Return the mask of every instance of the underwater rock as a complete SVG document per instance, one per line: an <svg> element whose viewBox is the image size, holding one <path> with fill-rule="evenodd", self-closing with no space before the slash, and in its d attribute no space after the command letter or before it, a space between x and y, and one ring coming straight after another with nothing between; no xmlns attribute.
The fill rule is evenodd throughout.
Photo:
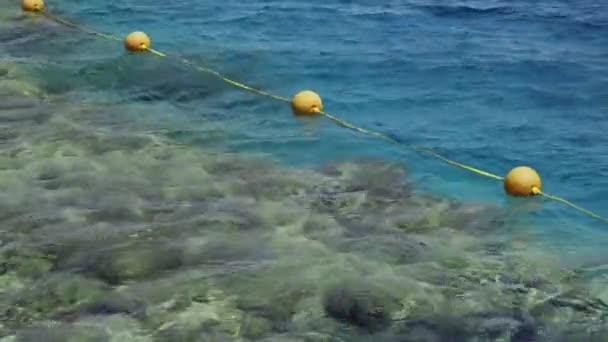
<svg viewBox="0 0 608 342"><path fill-rule="evenodd" d="M480 204L465 204L424 195L418 195L407 200L398 202L386 208L385 215L390 224L407 232L423 232L439 228L449 228L466 232L472 234L488 234L498 231L504 232L507 221L506 213L492 205Z"/></svg>
<svg viewBox="0 0 608 342"><path fill-rule="evenodd" d="M56 274L39 280L31 285L14 292L9 296L1 297L0 304L0 332L4 335L16 332L38 323L50 320L71 321L78 315L83 312L83 308L101 298L107 293L107 289L101 284L92 280L67 274Z"/></svg>
<svg viewBox="0 0 608 342"><path fill-rule="evenodd" d="M262 298L249 295L239 296L237 300L237 307L244 312L248 313L253 318L254 322L262 324L261 322L269 323L269 328L275 332L285 332L289 330L293 316L296 312L296 305L305 295L305 293L296 289L287 292L277 293L275 298Z"/></svg>
<svg viewBox="0 0 608 342"><path fill-rule="evenodd" d="M348 192L340 190L323 189L318 193L317 197L313 199L312 204L313 208L321 212L340 214L345 214L347 215L354 212L362 207L366 200L365 192Z"/></svg>
<svg viewBox="0 0 608 342"><path fill-rule="evenodd" d="M552 296L540 303L530 309L530 314L537 319L545 323L550 334L557 337L564 336L578 336L577 340L592 340L598 331L608 330L608 304L604 303L601 299L590 296L587 292L574 290Z"/></svg>
<svg viewBox="0 0 608 342"><path fill-rule="evenodd" d="M499 312L483 312L465 316L463 322L463 326L468 335L472 338L478 336L487 338L489 340L503 340L523 342L529 342L536 341L538 336L538 328L533 320L525 315L521 315L516 312L513 314L503 314Z"/></svg>
<svg viewBox="0 0 608 342"><path fill-rule="evenodd" d="M139 319L146 330L152 331L156 340L163 341L200 341L200 336L205 333L220 332L231 334L235 334L238 330L241 323L241 313L237 308L233 297L223 291L209 285L212 272L193 268L188 270L166 274L165 277L132 283L122 288L120 293L133 301L137 298L135 302L145 306L145 312L131 316Z"/></svg>
<svg viewBox="0 0 608 342"><path fill-rule="evenodd" d="M131 194L125 194L111 193L96 200L90 197L86 204L90 209L86 217L89 221L96 222L112 222L112 223L128 221L134 221L142 217L141 207L145 206L142 199L135 195Z"/></svg>
<svg viewBox="0 0 608 342"><path fill-rule="evenodd" d="M381 291L381 290L367 284L350 282L332 286L325 291L323 297L323 304L326 314L335 319L373 332L388 327L392 322L391 314L395 308L395 304L391 302L391 298Z"/></svg>
<svg viewBox="0 0 608 342"><path fill-rule="evenodd" d="M0 62L0 77L5 78L14 78L15 75L14 75L18 68L19 68L19 64L16 63L12 61L7 60L3 60L1 61ZM0 27L4 25L0 24Z"/></svg>
<svg viewBox="0 0 608 342"><path fill-rule="evenodd" d="M256 211L256 202L238 198L232 199L224 199L210 204L205 208L198 223L206 228L207 231L217 230L225 233L236 232L246 232L250 233L255 230L268 228L262 219Z"/></svg>
<svg viewBox="0 0 608 342"><path fill-rule="evenodd" d="M332 215L314 215L312 214L307 217L305 222L302 223L302 234L308 238L323 242L324 244L329 245L333 242L338 241L343 238L345 231L344 227L337 223Z"/></svg>
<svg viewBox="0 0 608 342"><path fill-rule="evenodd" d="M358 252L364 254L366 259L393 264L410 264L420 262L427 260L432 257L432 252L425 243L412 236L398 232L394 233L383 233L375 232L363 238L343 239L335 239L325 243L339 251L346 252Z"/></svg>
<svg viewBox="0 0 608 342"><path fill-rule="evenodd" d="M205 169L209 174L221 176L237 180L246 180L250 178L255 178L277 172L273 168L273 164L266 160L242 157L237 155L226 154L224 155L219 155L213 162L206 165Z"/></svg>
<svg viewBox="0 0 608 342"><path fill-rule="evenodd" d="M407 173L403 165L399 163L376 159L363 159L350 162L334 163L321 167L320 171L325 174L340 179L346 192L365 191L373 197L385 198L392 199L402 197L409 197L412 190L406 179Z"/></svg>
<svg viewBox="0 0 608 342"><path fill-rule="evenodd" d="M54 91L68 91L80 84L85 84L101 90L117 90L126 95L123 101L131 103L136 101L147 103L161 102L181 106L186 106L212 98L216 98L225 91L222 87L218 87L216 82L222 82L202 73L192 73L190 68L180 63L176 64L166 60L152 60L140 59L135 56L128 58L123 57L109 61L94 63L88 63L76 72L77 77L63 87L67 89L58 89ZM52 89L53 83L49 81L47 87Z"/></svg>
<svg viewBox="0 0 608 342"><path fill-rule="evenodd" d="M168 102L180 105L184 105L191 102L204 100L206 98L217 95L217 88L212 87L205 83L181 82L174 79L166 81L161 84L153 84L143 87L136 85L132 86L127 96L129 100L148 102Z"/></svg>
<svg viewBox="0 0 608 342"><path fill-rule="evenodd" d="M21 330L17 333L15 342L36 342L40 341L49 342L110 342L110 335L103 328L91 327L79 327L67 324L56 323L54 322L43 325L38 325Z"/></svg>
<svg viewBox="0 0 608 342"><path fill-rule="evenodd" d="M546 340L553 342L570 342L574 341L597 342L603 342L607 341L606 337L608 336L608 326L599 327L591 328L585 325L583 325L576 327L570 327L564 328L559 331L560 329L555 329L548 333Z"/></svg>
<svg viewBox="0 0 608 342"><path fill-rule="evenodd" d="M0 296L8 296L21 290L26 286L30 285L28 281L20 277L14 272L4 272L0 274Z"/></svg>
<svg viewBox="0 0 608 342"><path fill-rule="evenodd" d="M30 208L35 203L28 203L22 207L12 205L8 203L0 203L0 207L4 210L2 214L9 216L4 218L4 223L10 227L12 232L24 236L28 236L31 240L32 238L31 234L37 233L47 227L62 223L63 219L60 217L60 213L48 211L41 204L38 208L38 211L27 211L26 208Z"/></svg>
<svg viewBox="0 0 608 342"><path fill-rule="evenodd" d="M208 333L227 334L234 337L240 329L242 313L235 306L232 298L228 297L218 290L214 290L207 293L206 301L194 301L183 310L172 312L158 312L151 323L158 325L155 329L159 336L171 336L177 334L181 334L180 331L187 332L185 336L196 336L204 332Z"/></svg>
<svg viewBox="0 0 608 342"><path fill-rule="evenodd" d="M497 312L482 312L463 316L438 315L424 319L408 321L398 325L391 333L394 336L392 340L407 342L432 342L489 341L533 342L539 341L538 328L533 322L518 315L510 315Z"/></svg>
<svg viewBox="0 0 608 342"><path fill-rule="evenodd" d="M13 143L16 139L20 137L20 132L17 130L9 128L4 127L0 127L0 146L4 146L6 144Z"/></svg>
<svg viewBox="0 0 608 342"><path fill-rule="evenodd" d="M124 283L133 280L139 280L153 278L169 270L177 269L183 264L181 248L179 246L168 243L162 244L158 241L147 244L144 241L139 243L126 246L122 248L101 253L90 267L93 267L93 272L96 276L110 284L115 285Z"/></svg>
<svg viewBox="0 0 608 342"><path fill-rule="evenodd" d="M237 234L218 234L209 236L202 244L197 244L196 240L184 243L185 261L190 265L199 265L225 263L227 267L230 262L236 265L240 263L247 265L262 262L273 257L272 251L268 246L268 235L261 234L248 239L244 239L234 236Z"/></svg>
<svg viewBox="0 0 608 342"><path fill-rule="evenodd" d="M402 168L386 162L376 161L368 162L364 161L357 163L342 163L335 167L339 176L325 181L314 188L314 195L311 199L313 208L320 212L329 213L336 216L337 220L346 226L360 221L364 219L375 224L384 222L391 208L402 212L414 207L409 203L414 193L411 186L406 183L405 174Z"/></svg>
<svg viewBox="0 0 608 342"><path fill-rule="evenodd" d="M4 101L16 100L33 105L39 106L42 103L34 99L39 99L44 98L45 94L41 88L33 82L21 79L15 79L9 78L0 80L0 97ZM29 97L29 99L24 99L24 96ZM48 112L46 115L50 115Z"/></svg>
<svg viewBox="0 0 608 342"><path fill-rule="evenodd" d="M176 326L169 328L163 329L157 332L154 336L154 341L161 342L172 342L176 341L185 342L199 342L204 340L204 338L209 338L205 336L204 329L189 329L182 327Z"/></svg>
<svg viewBox="0 0 608 342"><path fill-rule="evenodd" d="M442 225L453 228L457 230L463 230L474 234L481 233L485 234L504 229L509 221L507 213L496 206L484 204L480 205L451 202L449 206L442 214L440 218Z"/></svg>
<svg viewBox="0 0 608 342"><path fill-rule="evenodd" d="M386 219L388 225L409 233L420 233L427 232L442 227L442 223L441 216L445 210L449 207L448 201L424 196L418 195L405 200L400 201L385 207L382 211L383 215Z"/></svg>
<svg viewBox="0 0 608 342"><path fill-rule="evenodd" d="M272 331L272 324L269 320L251 315L244 315L241 325L240 330L240 336L252 340L258 340L262 338L268 334Z"/></svg>
<svg viewBox="0 0 608 342"><path fill-rule="evenodd" d="M38 106L39 102L29 97L22 97L24 96L16 97L12 97L4 94L0 94L0 100L3 100L0 103L0 114L4 111L15 110L31 110Z"/></svg>
<svg viewBox="0 0 608 342"><path fill-rule="evenodd" d="M138 300L115 293L110 293L107 295L99 298L84 305L80 310L79 315L110 315L121 314L131 316L140 319L144 319L146 310L146 307L144 303Z"/></svg>
<svg viewBox="0 0 608 342"><path fill-rule="evenodd" d="M208 283L208 274L195 269L190 272L183 272L173 273L166 277L131 284L127 287L123 287L118 293L113 295L118 299L124 298L128 305L124 306L125 303L116 303L112 299L111 306L118 305L118 308L128 310L123 312L139 319L148 327L156 328L164 324L174 316L186 310L195 303L208 303L214 300L213 294Z"/></svg>
<svg viewBox="0 0 608 342"><path fill-rule="evenodd" d="M314 332L310 332L308 333L295 334L295 337L299 338L295 341L308 342L344 342L344 340L338 337L333 336L326 334ZM272 339L270 338L266 341L271 341Z"/></svg>
<svg viewBox="0 0 608 342"><path fill-rule="evenodd" d="M101 155L112 152L117 152L115 159L123 158L123 159L135 157L130 154L130 152L139 151L151 144L156 143L151 137L139 135L129 135L122 133L100 134L94 134L91 132L85 131L81 131L77 137L71 138L78 141L79 145L86 151L94 155Z"/></svg>
<svg viewBox="0 0 608 342"><path fill-rule="evenodd" d="M37 250L23 247L22 248L12 247L0 251L0 275L9 272L14 271L19 277L34 278L40 277L52 270L54 258Z"/></svg>
<svg viewBox="0 0 608 342"><path fill-rule="evenodd" d="M41 123L47 120L51 115L48 109L42 103L38 103L30 99L20 99L10 98L0 95L0 101L3 103L0 106L0 123L19 123L26 122Z"/></svg>
<svg viewBox="0 0 608 342"><path fill-rule="evenodd" d="M195 341L200 342L234 342L235 340L235 336L224 333L220 333L206 332L199 337L201 338Z"/></svg>
<svg viewBox="0 0 608 342"><path fill-rule="evenodd" d="M232 192L239 195L252 197L259 200L263 199L268 200L280 200L286 198L303 194L308 187L307 183L297 177L289 177L289 175L275 173L257 177L250 177L244 182L235 181Z"/></svg>
<svg viewBox="0 0 608 342"><path fill-rule="evenodd" d="M152 342L153 340L147 331L143 329L138 321L125 315L115 314L116 315L96 316L88 316L74 323L73 326L79 329L84 329L99 330L103 331L107 334L109 342L120 342L124 341L135 342Z"/></svg>
<svg viewBox="0 0 608 342"><path fill-rule="evenodd" d="M67 274L53 274L39 281L30 288L26 288L13 299L13 305L23 308L34 315L43 318L57 317L79 309L81 307L96 300L105 294L106 288L100 283L94 280Z"/></svg>
<svg viewBox="0 0 608 342"><path fill-rule="evenodd" d="M448 335L442 334L441 328L438 322L431 320L417 320L413 321L410 321L404 324L397 325L397 328L388 336L391 336L393 341L406 342L451 342L466 341L463 334L458 332L459 331L452 332Z"/></svg>

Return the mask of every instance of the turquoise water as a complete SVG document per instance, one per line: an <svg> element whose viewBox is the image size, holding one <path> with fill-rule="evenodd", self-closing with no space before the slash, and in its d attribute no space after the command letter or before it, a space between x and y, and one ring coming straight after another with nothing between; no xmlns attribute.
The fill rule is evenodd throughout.
<svg viewBox="0 0 608 342"><path fill-rule="evenodd" d="M542 174L547 192L559 194L593 210L605 212L607 158L602 155L604 125L601 114L606 110L606 6L585 1L575 6L561 1L543 2L536 5L470 2L447 4L424 2L374 4L328 3L287 4L271 2L244 5L238 2L206 3L186 2L162 6L155 1L81 4L67 1L48 4L50 8L82 23L122 37L132 30L148 31L158 49L193 57L232 77L288 97L302 89L314 89L323 96L327 109L354 123L393 134L407 143L429 145L454 158L503 175L516 165L529 164ZM137 70L124 70L118 78L117 63L131 63L114 42L89 41L67 29L51 26L58 37L19 54L51 65L62 79L66 73L75 79L89 72L89 79L63 81L110 92L124 99L131 92L150 95L159 106L171 105L171 116L187 121L210 116L206 108L214 108L213 121L236 126L227 147L240 151L263 151L294 165L367 155L401 159L409 163L422 178L432 178L430 186L460 198L460 193L484 200L501 201L504 197L499 186L430 160L405 155L383 142L376 142L324 123L312 122L310 135L302 124L293 120L285 106L225 86L205 75L196 75L167 61L144 61ZM549 205L544 216L566 222L570 225L595 225L565 208ZM50 84L56 82L49 73Z"/></svg>
<svg viewBox="0 0 608 342"><path fill-rule="evenodd" d="M268 286L265 276L282 281L291 292L293 279L313 282L335 273L357 278L360 271L380 268L377 264L352 266L347 256L331 254L317 245L299 245L291 230L254 230L251 243L225 243L249 233L204 235L190 226L170 244L150 231L191 216L196 222L210 210L222 222L256 221L238 210L255 212L262 226L304 221L309 208L300 202L330 182L340 188L346 180L320 171L342 161L365 174L358 187L378 190L386 204L349 212L354 199L333 218L345 227L382 226L401 214L433 207L394 194L402 179L376 165L356 164L359 160L372 159L403 168L412 187L443 199L447 198L491 210L471 221L447 221L476 237L479 224L495 238L540 246L539 259L558 260L559 267L604 265L608 226L560 204L531 199L505 198L500 184L427 157L347 130L323 118L295 120L287 105L244 91L168 58L127 54L120 43L90 36L41 18L21 16L17 1L0 0L0 43L3 104L3 202L6 227L20 223L27 228L5 228L7 246L25 246L60 259L43 272L80 274L121 245L110 238L104 247L104 234L152 234L150 245L138 241L135 260L147 259L156 247L172 256L174 244L189 251L210 243L216 249L234 250L224 266L247 261L252 270L262 268L249 287L236 285L241 279L213 278L216 291L273 297L257 287ZM408 144L429 146L456 160L502 175L517 165L530 165L540 172L545 192L566 198L601 215L608 215L608 156L605 152L608 100L608 5L597 1L454 1L320 2L155 1L89 2L48 0L47 9L61 17L121 37L136 29L148 32L157 50L186 57L242 82L289 97L301 89L313 89L322 96L327 111L360 126L384 132ZM153 262L131 278L128 261L84 277L102 289L138 280L125 291L148 293L162 278L159 270L180 270L176 276L189 279L199 264L184 261L210 257L194 253L179 256L179 267ZM275 316L256 316L260 339L296 338L303 332L340 340L364 340L370 336L317 322L314 309L296 310L295 327L277 328ZM383 234L366 236L370 246L353 243L328 227L319 240L347 254L348 246L376 263L399 254ZM156 338L166 329L155 321L180 321L174 317L140 319L138 309L122 309L132 320L121 340ZM200 309L187 322L219 315L217 334L236 336L226 316L257 311L227 304L222 298L219 312ZM36 340L28 325L56 319L70 325L82 313L77 310L64 317L35 315L21 325L4 324L3 335ZM510 337L517 341L591 339L590 331L608 331L603 320L599 327L540 335L519 331ZM398 284L419 269L399 273L401 263L389 263L395 269L374 276L391 296L403 297ZM215 171L231 153L272 158L278 165L257 161L234 161L234 170ZM450 259L466 243L441 232L431 236L439 241L455 240L440 256ZM402 328L394 326L374 337L378 340L408 340ZM311 268L305 280L285 270L293 267ZM39 278L11 280L26 288L38 284ZM76 254L62 250L72 238L80 242ZM433 301L433 291L409 287L410 293L425 293L425 300ZM333 260L329 271L317 269L318 260ZM507 225L496 224L492 210L500 210ZM322 215L314 223L323 228L331 219ZM276 268L263 268L267 260L280 263ZM450 336L449 330L437 328L437 336ZM65 155L78 155L78 161L64 161ZM528 325L519 318L505 325ZM148 315L153 301L144 295ZM105 318L102 325L114 327L115 322ZM477 340L495 340L480 333ZM26 212L13 218L11 210ZM465 334L460 340L476 340Z"/></svg>

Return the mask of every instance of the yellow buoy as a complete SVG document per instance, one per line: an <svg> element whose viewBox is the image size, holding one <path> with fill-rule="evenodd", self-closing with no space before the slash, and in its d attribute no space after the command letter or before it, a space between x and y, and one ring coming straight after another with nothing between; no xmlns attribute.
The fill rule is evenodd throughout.
<svg viewBox="0 0 608 342"><path fill-rule="evenodd" d="M541 190L542 184L540 177L534 169L526 166L519 166L511 170L504 179L504 189L509 195L523 197L535 195L538 195Z"/></svg>
<svg viewBox="0 0 608 342"><path fill-rule="evenodd" d="M141 52L146 50L151 47L151 41L147 34L143 32L137 31L131 33L126 37L125 42L125 46L127 50L134 52Z"/></svg>
<svg viewBox="0 0 608 342"><path fill-rule="evenodd" d="M323 106L322 101L318 94L312 91L308 90L304 90L299 92L293 97L291 102L292 108L295 114L302 115L310 115L319 114L319 111L323 111Z"/></svg>
<svg viewBox="0 0 608 342"><path fill-rule="evenodd" d="M45 5L43 0L23 0L22 3L22 9L27 12L39 12L44 10Z"/></svg>

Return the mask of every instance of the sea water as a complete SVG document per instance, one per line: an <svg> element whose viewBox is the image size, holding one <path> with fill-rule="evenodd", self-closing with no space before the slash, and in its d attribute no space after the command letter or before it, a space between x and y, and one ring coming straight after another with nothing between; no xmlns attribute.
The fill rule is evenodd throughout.
<svg viewBox="0 0 608 342"><path fill-rule="evenodd" d="M556 254L560 267L600 267L605 261L604 246L608 239L608 225L552 201L506 198L500 182L484 178L412 150L346 129L322 117L294 118L288 105L232 86L214 76L183 64L174 55L215 70L237 81L290 98L297 91L311 89L321 94L326 111L359 126L387 134L408 146L431 147L452 159L504 176L512 167L528 164L541 174L544 191L608 216L608 156L605 154L608 109L608 3L593 1L47 1L48 12L86 27L121 38L133 30L149 33L154 48L171 56L164 59L150 54L126 54L121 42L96 37L37 16L23 16L18 1L0 0L0 90L3 92L3 243L11 252L31 249L56 260L33 267L35 276L8 272L5 305L27 302L22 294L65 272L98 291L141 291L143 298L121 292L139 305L92 313L71 302L37 311L24 303L22 322L14 311L6 313L3 335L36 340L35 329L60 321L70 334L80 323L102 314L105 327L117 324L110 319L123 314L133 320L123 329L129 338L160 339L166 330L187 331L181 338L246 338L238 334L250 321L262 332L247 338L303 338L299 334L323 334L326 338L369 338L369 331L344 331L357 319L335 326L321 319L329 314L324 288L314 282L342 269L348 279L364 276L347 260L349 251L385 266L387 273L365 283L400 283L399 246L380 253L387 233L395 227L419 227L400 238L418 239L418 228L430 225L477 235L476 223L504 240ZM154 302L146 292L164 277L212 279L204 291L221 291L215 306L194 302L176 309L181 314L153 316L166 302ZM492 209L472 222L394 223L392 218L412 211L423 215L435 205L394 192L406 178L408 186L439 201ZM368 208L365 196L342 199L348 203L313 219L324 238L314 239L294 228L305 223L316 212L309 202L326 195L340 204L342 191L374 192L383 199ZM238 296L266 285L270 278L285 283L279 290L290 294L289 309L270 309L271 313L259 314L264 303L239 303ZM150 234L134 244L136 252L107 266L94 266L122 254L118 240ZM402 302L417 303L414 285L385 285ZM315 295L296 297L307 308L299 312L292 291L294 277ZM231 226L256 226L254 230L214 231L205 218ZM136 266L152 256L156 247L177 259ZM398 339L403 330L396 322L375 338ZM337 260L331 271L316 269L318 260ZM388 231L369 229L365 236L358 225L390 226ZM310 275L293 275L289 266L311 268ZM356 238L379 242L375 245L349 245ZM232 278L232 262L248 271ZM207 331L193 322L215 321ZM447 248L449 257L460 246L458 241ZM327 304L324 309L306 305L315 301ZM453 239L447 235L438 234L435 242ZM321 244L298 244L305 237ZM555 336L587 336L558 331ZM251 287L234 285L254 278ZM206 274L217 267L222 278ZM440 294L426 293L423 299L440 298ZM428 319L422 312L408 321ZM338 194L329 190L328 182L339 189ZM494 210L500 211L500 220L493 220ZM189 228L182 230L181 214Z"/></svg>

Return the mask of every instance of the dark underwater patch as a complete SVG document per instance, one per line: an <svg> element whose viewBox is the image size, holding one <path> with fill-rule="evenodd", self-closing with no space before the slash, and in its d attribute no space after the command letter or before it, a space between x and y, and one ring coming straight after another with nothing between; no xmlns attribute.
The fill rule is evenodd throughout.
<svg viewBox="0 0 608 342"><path fill-rule="evenodd" d="M325 290L323 297L323 306L325 311L328 316L340 321L353 325L372 332L378 331L387 328L391 323L391 312L395 309L396 305L392 302L392 298L375 286L361 282L353 281L355 282L337 284Z"/></svg>
<svg viewBox="0 0 608 342"><path fill-rule="evenodd" d="M516 13L515 9L510 7L502 6L491 7L485 8L481 8L463 5L423 5L418 7L438 17L455 18L468 18L488 16L491 17L509 15Z"/></svg>

